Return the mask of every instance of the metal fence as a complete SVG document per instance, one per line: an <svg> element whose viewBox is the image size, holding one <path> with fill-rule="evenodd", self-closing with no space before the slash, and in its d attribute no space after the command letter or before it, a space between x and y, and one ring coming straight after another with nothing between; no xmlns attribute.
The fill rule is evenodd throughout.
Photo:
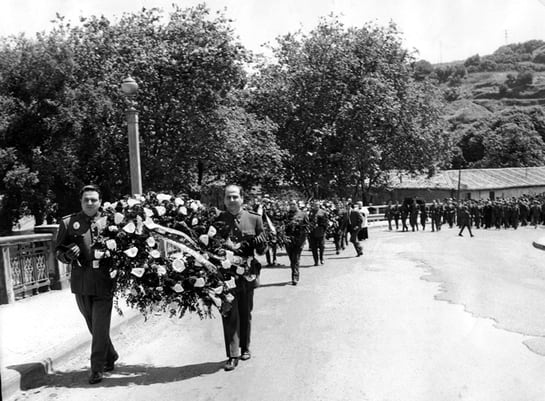
<svg viewBox="0 0 545 401"><path fill-rule="evenodd" d="M19 299L53 289L65 288L69 278L69 270L66 265L58 263L54 254L54 234L50 233L44 234L34 234L0 237L0 250L2 256L0 260L1 273L0 278L0 303L12 303Z"/></svg>

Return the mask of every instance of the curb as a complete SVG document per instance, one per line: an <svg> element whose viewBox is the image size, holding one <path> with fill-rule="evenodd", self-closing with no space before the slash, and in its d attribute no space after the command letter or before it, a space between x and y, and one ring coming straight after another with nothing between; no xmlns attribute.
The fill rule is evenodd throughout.
<svg viewBox="0 0 545 401"><path fill-rule="evenodd" d="M2 368L0 373L1 381L1 390L0 399L7 401L21 391L29 390L40 386L46 383L47 376L54 373L54 364L61 364L71 359L74 354L90 349L91 343L91 338L81 342L75 341L68 343L66 347L56 355L41 360L37 362L32 362ZM113 338L124 328L132 324L142 316L139 312L135 311L133 315L129 316L125 319L120 321L110 329L110 334ZM131 310L123 312L127 315Z"/></svg>
<svg viewBox="0 0 545 401"><path fill-rule="evenodd" d="M537 241L533 241L533 246L538 249L543 250L545 250L545 239L542 238L541 240Z"/></svg>

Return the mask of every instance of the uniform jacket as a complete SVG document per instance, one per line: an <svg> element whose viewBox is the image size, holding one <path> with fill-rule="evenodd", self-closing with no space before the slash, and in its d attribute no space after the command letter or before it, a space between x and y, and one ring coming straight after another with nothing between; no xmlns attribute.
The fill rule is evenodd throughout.
<svg viewBox="0 0 545 401"><path fill-rule="evenodd" d="M322 208L317 210L311 210L309 214L309 219L311 227L311 232L310 230L309 236L313 238L319 238L324 237L326 230L328 226L328 217L326 212Z"/></svg>
<svg viewBox="0 0 545 401"><path fill-rule="evenodd" d="M84 212L80 212L64 217L60 222L56 240L56 257L60 261L71 265L71 290L74 294L102 296L111 296L113 287L114 280L110 277L109 268L105 266L99 267L98 261L94 260L94 253L92 247L94 241L98 235L98 228L94 222L101 216L98 214L91 219ZM76 244L80 249L80 254L76 260L69 260L65 253L72 244Z"/></svg>

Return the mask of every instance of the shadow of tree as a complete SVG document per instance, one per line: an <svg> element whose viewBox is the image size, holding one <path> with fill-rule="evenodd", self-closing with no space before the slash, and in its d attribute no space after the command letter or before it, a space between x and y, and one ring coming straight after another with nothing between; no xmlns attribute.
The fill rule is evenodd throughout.
<svg viewBox="0 0 545 401"><path fill-rule="evenodd" d="M158 367L147 365L125 365L121 364L117 365L114 371L110 373L106 373L102 382L92 385L88 384L89 371L86 369L67 371L59 371L46 376L45 386L50 387L67 387L71 388L78 387L84 388L93 387L112 387L134 385L145 385L181 381L204 375L214 374L223 368L225 361L219 361L188 365L177 367Z"/></svg>

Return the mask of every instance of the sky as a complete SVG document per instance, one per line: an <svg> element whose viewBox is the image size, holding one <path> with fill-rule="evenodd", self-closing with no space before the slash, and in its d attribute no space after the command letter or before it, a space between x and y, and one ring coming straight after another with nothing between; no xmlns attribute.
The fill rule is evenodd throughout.
<svg viewBox="0 0 545 401"><path fill-rule="evenodd" d="M133 12L145 8L157 7L169 11L173 2L185 8L205 2L211 10L224 10L226 15L233 20L232 25L241 42L248 48L257 52L265 52L261 45L266 42L274 43L276 37L300 29L307 32L317 25L319 19L332 13L336 14L346 26L362 27L366 22L373 22L385 27L391 20L399 27L404 46L410 50L417 50L416 58L436 63L463 60L475 54L484 55L491 54L499 47L508 43L518 43L533 39L545 40L545 0L271 0L58 0L0 0L0 37L23 32L28 36L51 28L51 21L57 13L78 24L79 16L102 15L113 21L125 12Z"/></svg>

